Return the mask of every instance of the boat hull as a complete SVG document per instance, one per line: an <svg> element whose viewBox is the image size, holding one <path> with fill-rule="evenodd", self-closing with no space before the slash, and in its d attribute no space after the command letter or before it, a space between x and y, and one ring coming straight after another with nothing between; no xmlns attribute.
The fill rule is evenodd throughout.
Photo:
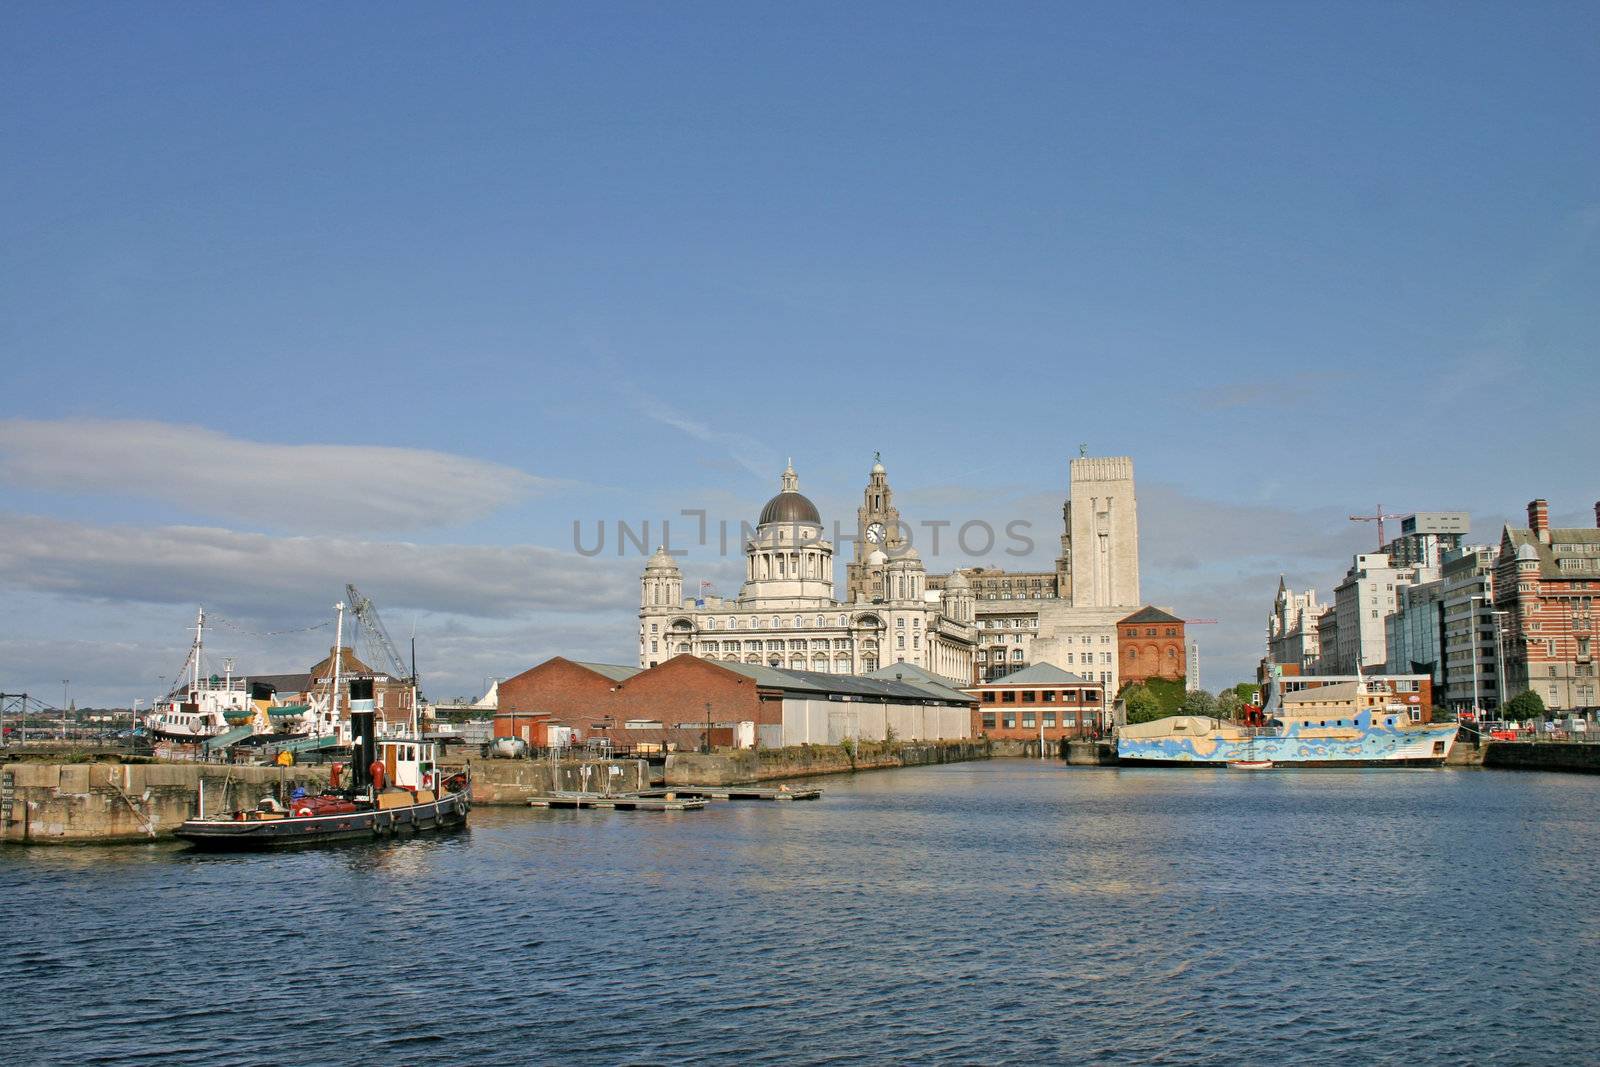
<svg viewBox="0 0 1600 1067"><path fill-rule="evenodd" d="M191 819L181 825L174 836L197 848L209 850L248 851L381 839L399 835L450 830L465 827L470 806L470 793L462 792L442 797L432 802L404 807L317 816L254 821L222 819Z"/></svg>
<svg viewBox="0 0 1600 1067"><path fill-rule="evenodd" d="M1345 737L1306 736L1297 728L1276 736L1231 737L1220 731L1192 736L1172 736L1119 738L1117 748L1120 763L1226 766L1230 763L1270 762L1276 766L1352 767L1422 765L1442 765L1454 744L1457 727L1452 723L1387 728L1368 726Z"/></svg>

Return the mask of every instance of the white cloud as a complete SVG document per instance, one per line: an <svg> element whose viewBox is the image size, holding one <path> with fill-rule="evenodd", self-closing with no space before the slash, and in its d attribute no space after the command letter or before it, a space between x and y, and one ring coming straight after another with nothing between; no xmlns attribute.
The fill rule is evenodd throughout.
<svg viewBox="0 0 1600 1067"><path fill-rule="evenodd" d="M205 428L150 421L0 419L0 482L50 491L116 493L157 499L196 513L234 521L328 531L399 530L457 524L477 518L533 492L564 484L498 464L429 450L380 446L270 444L245 440Z"/></svg>
<svg viewBox="0 0 1600 1067"><path fill-rule="evenodd" d="M624 628L636 598L638 560L602 560L535 546L432 545L329 537L284 538L205 527L96 526L48 518L0 514L0 585L36 592L107 601L217 605L255 619L296 619L327 609L351 581L384 606L488 618L509 618L528 612L614 612Z"/></svg>

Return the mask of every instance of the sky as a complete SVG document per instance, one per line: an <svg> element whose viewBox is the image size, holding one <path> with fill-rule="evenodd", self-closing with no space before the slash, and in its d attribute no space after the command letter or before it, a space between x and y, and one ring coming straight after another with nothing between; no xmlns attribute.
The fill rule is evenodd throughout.
<svg viewBox="0 0 1600 1067"><path fill-rule="evenodd" d="M1326 592L1376 532L1351 514L1467 509L1482 543L1544 496L1557 522L1589 526L1600 490L1594 392L1600 311L1600 9L1591 4L550 4L9 5L0 10L0 688L90 706L151 699L182 663L197 606L216 617L207 650L260 673L303 669L325 652L345 582L371 596L397 640L415 637L426 692L465 696L551 656L633 662L641 553L616 547L616 522L682 534L704 509L714 535L681 561L688 581L735 593L741 563L716 545L715 524L751 521L789 458L826 519L849 528L875 451L881 451L906 520L1028 522L1036 549L1024 559L945 546L928 565L1050 566L1072 455L1131 455L1137 468L1144 598L1193 619L1208 689L1251 676L1278 577Z"/></svg>

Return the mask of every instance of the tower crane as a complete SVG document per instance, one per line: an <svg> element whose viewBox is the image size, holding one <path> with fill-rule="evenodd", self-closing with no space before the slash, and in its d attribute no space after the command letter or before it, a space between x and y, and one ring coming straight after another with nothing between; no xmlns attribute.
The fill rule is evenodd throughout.
<svg viewBox="0 0 1600 1067"><path fill-rule="evenodd" d="M1385 513L1381 504L1376 507L1374 515L1349 515L1350 521L1367 521L1376 522L1378 538L1378 551L1382 551L1387 542L1384 533L1384 522L1388 519L1394 519L1404 517L1400 514Z"/></svg>

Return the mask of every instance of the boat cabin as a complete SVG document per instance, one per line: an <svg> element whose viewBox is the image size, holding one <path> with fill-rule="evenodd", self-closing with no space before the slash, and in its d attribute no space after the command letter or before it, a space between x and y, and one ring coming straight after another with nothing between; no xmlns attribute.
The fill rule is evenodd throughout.
<svg viewBox="0 0 1600 1067"><path fill-rule="evenodd" d="M382 739L378 741L378 759L383 764L386 783L410 790L435 789L437 784L435 743L412 738Z"/></svg>

